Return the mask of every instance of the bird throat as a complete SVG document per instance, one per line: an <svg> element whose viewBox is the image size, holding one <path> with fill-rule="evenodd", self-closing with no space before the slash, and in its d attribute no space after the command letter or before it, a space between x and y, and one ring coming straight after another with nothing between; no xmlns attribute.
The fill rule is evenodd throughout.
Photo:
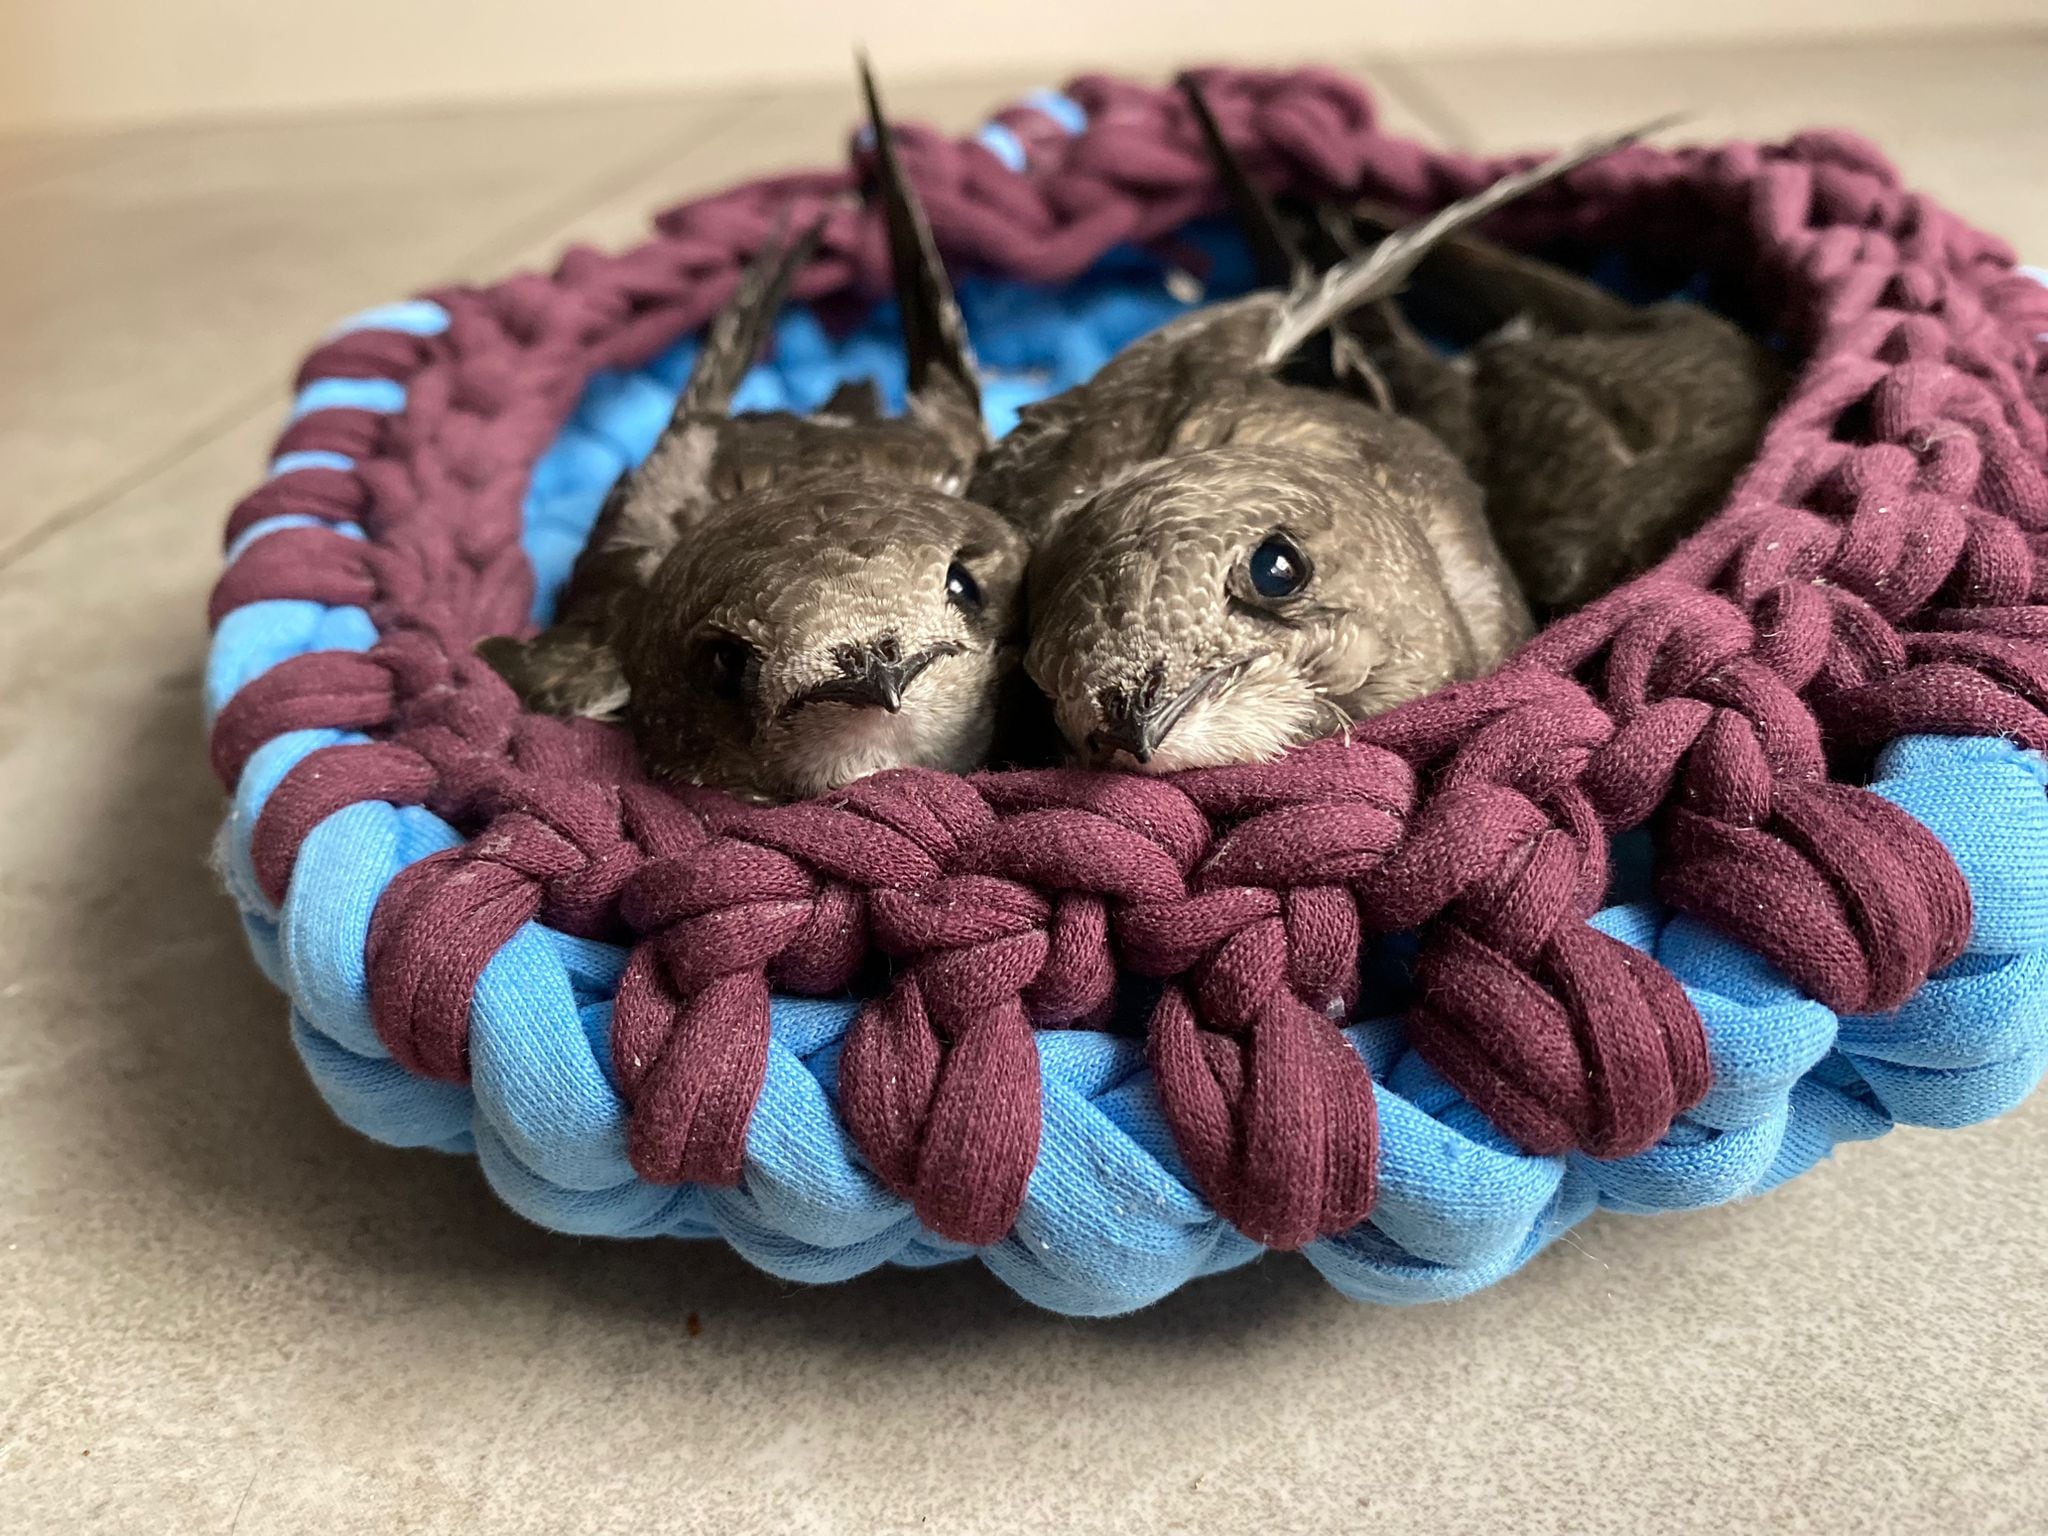
<svg viewBox="0 0 2048 1536"><path fill-rule="evenodd" d="M807 707L783 728L787 737L783 750L793 788L802 796L831 791L873 773L924 761L931 747L931 723L914 697L895 713L878 707L822 702Z"/></svg>

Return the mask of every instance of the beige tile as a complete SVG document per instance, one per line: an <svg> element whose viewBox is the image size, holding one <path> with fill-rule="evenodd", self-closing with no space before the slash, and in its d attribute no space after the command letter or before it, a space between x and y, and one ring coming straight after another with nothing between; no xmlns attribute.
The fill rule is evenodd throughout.
<svg viewBox="0 0 2048 1536"><path fill-rule="evenodd" d="M202 608L218 518L258 469L269 425L252 421L0 571L0 1295L0 1500L9 1528L44 1533L732 1532L1599 1532L2031 1530L2048 1521L2037 1451L2048 1395L2039 1191L2048 1184L2048 1107L1960 1134L1899 1133L1749 1206L1660 1220L1600 1219L1503 1287L1459 1306L1389 1312L1342 1301L1293 1258L1197 1285L1132 1319L1087 1325L1036 1314L975 1268L885 1274L822 1291L786 1287L709 1246L574 1241L533 1230L495 1205L469 1163L372 1147L330 1121L286 1043L282 1003L256 975L203 860L219 806L196 723Z"/></svg>
<svg viewBox="0 0 2048 1536"><path fill-rule="evenodd" d="M287 385L291 367L325 327L346 313L485 266L510 243L571 214L619 175L710 137L733 103L710 99L701 103L643 102L171 130L54 141L0 176L0 456L10 491L0 512L0 548Z"/></svg>
<svg viewBox="0 0 2048 1536"><path fill-rule="evenodd" d="M0 134L0 187L11 188L18 186L33 176L39 176L63 162L67 136L47 133Z"/></svg>
<svg viewBox="0 0 2048 1536"><path fill-rule="evenodd" d="M2003 235L2037 263L2048 259L2048 140L2041 127L2048 83L2048 32L1981 39L1913 39L1881 43L1790 43L1765 49L1706 47L1651 53L1597 53L1412 61L1406 74L1466 126L1475 142L1488 148L1557 144L1671 110L1696 114L1673 138L1778 137L1809 126L1845 126L1869 135L1889 152L1912 182L1937 194L1958 212Z"/></svg>

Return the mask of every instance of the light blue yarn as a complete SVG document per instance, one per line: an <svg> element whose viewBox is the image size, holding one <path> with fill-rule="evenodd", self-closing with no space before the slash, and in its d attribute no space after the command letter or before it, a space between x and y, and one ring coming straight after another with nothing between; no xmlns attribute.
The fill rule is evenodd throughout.
<svg viewBox="0 0 2048 1536"><path fill-rule="evenodd" d="M204 679L204 696L209 722L242 685L282 661L307 652L330 650L367 651L378 637L368 612L358 607L329 607L310 600L277 599L250 604L226 614L215 632Z"/></svg>
<svg viewBox="0 0 2048 1536"><path fill-rule="evenodd" d="M392 380L377 378L337 378L317 379L300 390L293 403L289 419L296 421L318 410L346 408L393 414L403 410L406 392L403 386Z"/></svg>
<svg viewBox="0 0 2048 1536"><path fill-rule="evenodd" d="M976 140L991 151L1012 172L1022 172L1028 163L1025 147L1012 130L998 122L989 122L975 133Z"/></svg>
<svg viewBox="0 0 2048 1536"><path fill-rule="evenodd" d="M445 308L429 300L409 299L376 306L360 311L335 325L327 334L330 339L360 330L384 330L425 337L441 334L448 328L451 318Z"/></svg>
<svg viewBox="0 0 2048 1536"><path fill-rule="evenodd" d="M232 565L251 545L270 534L290 529L307 528L331 531L345 537L362 540L365 536L360 526L352 523L334 522L304 514L282 514L258 520L249 525L229 545L224 555L225 563Z"/></svg>
<svg viewBox="0 0 2048 1536"><path fill-rule="evenodd" d="M2048 1056L2048 765L2005 742L1911 738L1881 754L1874 787L1932 829L1958 859L1976 903L1967 953L1894 1014L1844 1019L1797 993L1766 963L1697 923L1642 901L1607 909L1596 920L1605 931L1656 956L1684 985L1707 1027L1713 1088L1660 1145L1629 1159L1533 1158L1518 1151L1411 1050L1392 1018L1358 1023L1347 1032L1373 1073L1381 1131L1380 1203L1366 1225L1308 1247L1309 1262L1347 1296L1389 1303L1449 1299L1504 1278L1598 1207L1635 1212L1687 1209L1757 1194L1808 1169L1843 1142L1880 1136L1894 1124L1963 1125L2004 1112L2035 1087ZM311 751L363 738L341 731L296 731L261 746L238 782L216 856L261 966L292 996L291 1035L323 1097L346 1124L391 1144L473 1153L498 1196L539 1224L587 1235L718 1237L776 1276L812 1282L847 1278L886 1263L920 1266L971 1256L928 1230L865 1167L836 1113L837 1055L857 1005L850 999L776 1001L764 1089L749 1126L743 1179L734 1189L660 1188L633 1174L610 1055L610 1011L624 952L528 924L487 965L472 1004L470 1083L424 1082L393 1063L370 1025L363 954L375 900L401 868L459 839L429 811L364 802L334 813L307 836L280 909L256 885L249 840L267 795ZM973 1256L1033 1303L1081 1316L1122 1312L1257 1256L1258 1247L1220 1221L1191 1186L1162 1115L1141 1042L1087 1031L1040 1033L1042 1146L1014 1232ZM1154 259L1123 251L1067 289L977 280L962 299L986 364L991 420L1084 376L1117 347L1178 311ZM685 341L639 373L601 375L531 477L524 528L546 611L610 483L654 442L696 351ZM900 404L902 369L886 310L836 341L801 309L783 318L775 358L749 377L745 399L756 407L814 408L840 381L873 371ZM209 712L267 668L307 651L368 648L376 635L362 610L273 600L232 612L219 627L205 682ZM1247 281L1241 254L1220 246L1212 293ZM271 533L312 520L281 516L247 530L234 555ZM362 397L324 390L322 380L301 395L340 405Z"/></svg>
<svg viewBox="0 0 2048 1536"><path fill-rule="evenodd" d="M1089 121L1087 112L1078 102L1063 93L1048 89L1040 89L1028 93L1022 100L1022 104L1034 108L1050 118L1070 135L1078 135L1085 131Z"/></svg>
<svg viewBox="0 0 2048 1536"><path fill-rule="evenodd" d="M305 469L324 468L346 471L354 468L356 462L353 457L336 452L324 450L297 450L277 456L269 465L270 478L276 478Z"/></svg>

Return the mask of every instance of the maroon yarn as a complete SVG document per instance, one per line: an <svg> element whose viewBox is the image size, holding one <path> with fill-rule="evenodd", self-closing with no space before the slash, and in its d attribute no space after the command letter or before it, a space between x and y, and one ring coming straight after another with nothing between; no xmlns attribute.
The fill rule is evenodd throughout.
<svg viewBox="0 0 2048 1536"><path fill-rule="evenodd" d="M1681 988L1654 960L1593 930L1614 832L1655 829L1659 897L1749 945L1834 1009L1887 1009L1960 951L1969 895L1942 846L1888 802L1830 777L1827 746L1866 747L1912 731L1993 734L2048 749L2048 609L2044 589L2048 294L2013 271L2008 250L1902 186L1881 154L1852 135L1804 134L1783 145L1630 150L1584 168L1514 211L1502 233L1654 248L1680 242L1748 290L1807 360L1797 385L1721 515L1656 571L1548 629L1495 677L1444 691L1271 764L1146 779L1065 771L976 776L892 772L815 803L765 811L642 782L622 732L524 714L469 646L525 621L532 581L517 544L525 479L596 368L640 365L714 312L792 198L830 213L799 299L884 292L883 240L832 171L759 182L661 214L652 240L619 256L573 249L552 274L435 294L452 323L438 338L356 331L321 346L301 375L395 378L409 389L402 414L317 410L289 428L283 447L346 452L359 467L285 474L243 500L229 532L282 512L363 525L366 543L312 528L259 541L221 580L214 616L265 597L363 604L384 637L370 653L299 656L240 689L215 724L214 764L229 784L261 743L296 727L350 727L375 739L307 756L269 797L253 842L263 888L280 899L304 836L326 815L359 799L431 806L471 839L400 872L376 908L369 947L370 997L379 1034L411 1071L464 1076L470 993L489 956L528 918L634 943L615 1009L613 1052L637 1169L651 1180L735 1181L765 1067L772 993L836 994L880 954L891 979L860 1013L841 1056L842 1113L868 1162L940 1234L986 1243L1012 1226L1037 1154L1036 1028L1102 1024L1124 973L1157 982L1149 1054L1178 1147L1201 1190L1241 1230L1278 1247L1349 1228L1372 1208L1376 1137L1370 1079L1343 1036L1367 935L1420 932L1414 1044L1518 1145L1614 1157L1651 1145L1707 1086L1705 1036ZM1020 174L980 146L909 130L904 152L953 258L1037 281L1070 279L1117 243L1162 241L1221 201L1176 93L1090 76L1070 87L1092 126L1070 140L1021 109L1006 116L1032 160ZM1366 95L1333 74L1215 71L1207 88L1227 128L1274 187L1364 192L1420 211L1470 192L1515 162L1437 153L1379 131Z"/></svg>

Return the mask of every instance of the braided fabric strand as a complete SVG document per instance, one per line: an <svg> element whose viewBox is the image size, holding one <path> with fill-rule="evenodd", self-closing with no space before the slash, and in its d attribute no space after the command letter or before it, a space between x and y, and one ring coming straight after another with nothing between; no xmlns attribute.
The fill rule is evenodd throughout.
<svg viewBox="0 0 2048 1536"><path fill-rule="evenodd" d="M337 336L311 355L271 479L236 508L214 622L288 610L342 631L217 690L212 760L230 788L279 740L326 734L268 786L250 835L252 899L279 904L314 832L362 803L421 808L464 836L402 865L377 902L362 954L374 1038L409 1074L457 1084L479 1071L471 1025L491 967L529 924L632 945L608 1028L632 1165L649 1182L726 1188L740 1179L753 1111L775 1062L771 998L839 995L879 956L892 978L857 1014L836 1064L839 1105L864 1160L930 1231L958 1244L991 1245L1014 1231L1041 1157L1044 1030L1098 1028L1141 981L1153 990L1146 1053L1177 1154L1212 1207L1256 1243L1296 1248L1353 1231L1376 1205L1382 1134L1368 1058L1346 1031L1373 936L1418 933L1414 1050L1523 1152L1625 1159L1655 1146L1710 1089L1709 1047L1695 1003L1663 964L1597 923L1615 834L1651 831L1659 900L1752 949L1808 997L1845 1016L1896 1010L1965 948L1972 894L1944 843L1880 794L1830 779L1826 752L1946 733L2048 748L2048 609L2033 601L2048 505L2042 354L2048 299L1999 245L1903 187L1880 155L1852 136L1815 133L1781 145L1623 151L1518 208L1504 234L1650 247L1682 239L1746 287L1807 361L1792 394L1721 515L1659 569L1545 632L1497 676L1443 692L1272 764L1143 780L1069 772L879 776L819 802L764 811L645 783L620 732L525 714L469 647L530 620L538 594L521 534L530 473L598 372L641 367L713 314L792 198L829 214L797 299L871 298L887 288L881 230L841 199L850 172L778 178L668 211L648 244L619 255L573 250L553 273L443 293ZM1065 283L1121 244L1172 245L1188 221L1221 205L1195 131L1173 93L1090 76L1068 90L1091 126L1071 137L1024 108L962 144L908 130L904 150L949 258L1016 278ZM1471 191L1516 163L1433 153L1381 131L1357 87L1325 73L1217 72L1207 86L1226 127L1276 188L1367 193L1419 211Z"/></svg>

